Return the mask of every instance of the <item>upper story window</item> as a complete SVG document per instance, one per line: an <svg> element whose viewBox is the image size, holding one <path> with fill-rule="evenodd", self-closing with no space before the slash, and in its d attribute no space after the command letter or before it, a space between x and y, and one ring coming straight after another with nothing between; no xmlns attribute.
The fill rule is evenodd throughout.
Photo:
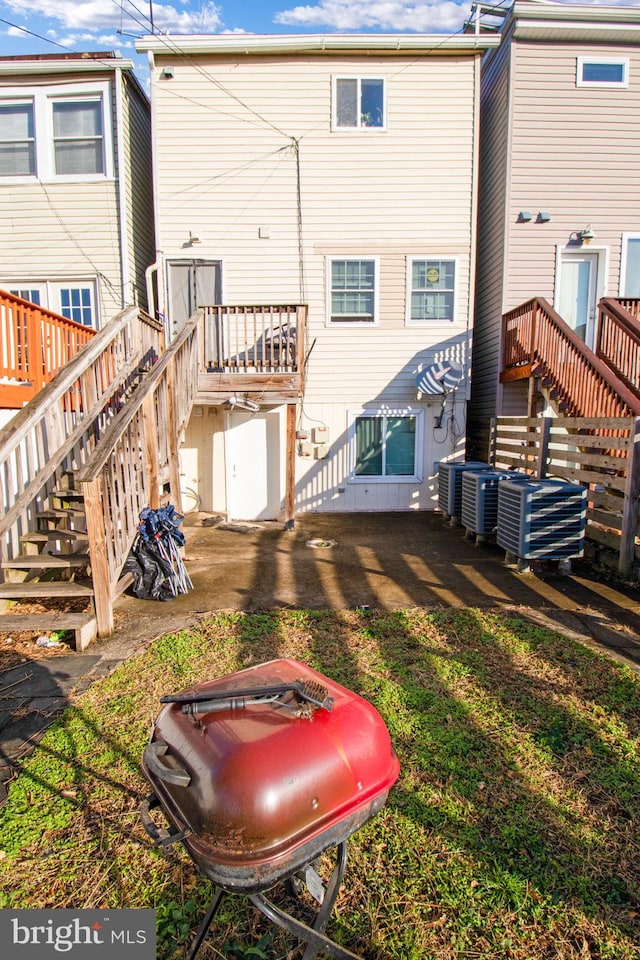
<svg viewBox="0 0 640 960"><path fill-rule="evenodd" d="M51 281L16 283L3 283L6 289L13 294L83 325L98 329L99 323L95 280L79 280Z"/></svg>
<svg viewBox="0 0 640 960"><path fill-rule="evenodd" d="M35 147L33 106L32 102L16 103L6 103L0 102L0 176L33 176L35 172Z"/></svg>
<svg viewBox="0 0 640 960"><path fill-rule="evenodd" d="M99 98L87 100L61 100L52 102L53 120L53 138L56 174L70 175L75 174L87 175L104 173L104 145L102 107L102 102Z"/></svg>
<svg viewBox="0 0 640 960"><path fill-rule="evenodd" d="M577 75L576 82L577 86L605 87L618 88L626 88L628 84L628 58L597 58L579 57L577 61Z"/></svg>
<svg viewBox="0 0 640 960"><path fill-rule="evenodd" d="M620 297L636 298L640 297L640 234L623 234L622 243L622 254L620 284Z"/></svg>
<svg viewBox="0 0 640 960"><path fill-rule="evenodd" d="M334 79L334 96L333 129L365 129L372 128L383 129L385 125L385 85L383 79L375 78L346 77Z"/></svg>
<svg viewBox="0 0 640 960"><path fill-rule="evenodd" d="M103 82L96 84L79 84L32 88L0 88L0 178L37 178L44 181L60 179L87 180L113 176L113 154L109 84Z"/></svg>
<svg viewBox="0 0 640 960"><path fill-rule="evenodd" d="M377 319L376 311L377 293L377 262L375 258L368 259L330 259L329 264L330 283L329 298L329 315L332 323L375 323Z"/></svg>
<svg viewBox="0 0 640 960"><path fill-rule="evenodd" d="M408 264L408 324L418 324L428 322L443 323L455 321L456 284L456 261L436 258L420 259L410 258Z"/></svg>

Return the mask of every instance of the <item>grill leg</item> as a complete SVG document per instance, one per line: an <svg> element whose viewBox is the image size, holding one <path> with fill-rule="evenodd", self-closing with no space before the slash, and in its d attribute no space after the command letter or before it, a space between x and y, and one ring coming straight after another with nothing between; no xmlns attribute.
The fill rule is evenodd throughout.
<svg viewBox="0 0 640 960"><path fill-rule="evenodd" d="M225 891L221 888L217 888L207 913L203 919L196 935L186 955L186 960L194 960L202 945L208 933L210 927L225 895Z"/></svg>
<svg viewBox="0 0 640 960"><path fill-rule="evenodd" d="M308 944L302 960L313 960L319 951L335 960L362 960L358 956L340 946L326 937L323 933L336 900L346 867L346 842L342 842L338 847L338 859L327 886L323 904L312 926L308 926L279 908L265 897L259 894L250 895L249 898L254 905L271 920L285 930Z"/></svg>

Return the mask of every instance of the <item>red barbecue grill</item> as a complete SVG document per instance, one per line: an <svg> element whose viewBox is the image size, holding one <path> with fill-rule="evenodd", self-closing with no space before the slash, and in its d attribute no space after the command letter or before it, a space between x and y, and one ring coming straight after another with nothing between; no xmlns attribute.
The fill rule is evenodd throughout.
<svg viewBox="0 0 640 960"><path fill-rule="evenodd" d="M381 808L399 773L399 764L381 716L369 702L298 661L280 658L160 699L165 703L143 756L143 769L155 792L141 806L140 816L146 831L162 849L180 840L201 872L218 886L186 959L195 959L225 894L245 894L268 918L307 944L302 960L312 960L320 951L339 960L359 959L323 935L346 869L346 839ZM310 927L263 897L263 892L283 881L289 881L295 890L303 880L321 907ZM332 847L337 849L336 863L325 887L311 863ZM159 828L149 811L160 805L170 826Z"/></svg>

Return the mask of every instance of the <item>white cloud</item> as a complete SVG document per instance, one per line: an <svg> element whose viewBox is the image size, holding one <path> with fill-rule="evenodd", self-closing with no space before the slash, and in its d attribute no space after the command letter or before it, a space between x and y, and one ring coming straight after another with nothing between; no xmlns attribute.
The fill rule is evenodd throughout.
<svg viewBox="0 0 640 960"><path fill-rule="evenodd" d="M136 4L137 10L129 6L130 15L127 17L127 6L125 2L125 14L123 19L118 5L102 0L4 0L5 5L15 14L27 19L31 16L40 16L56 21L64 28L97 31L121 28L137 33L151 30L145 8ZM197 10L180 10L169 4L154 4L153 12L155 29L176 34L214 32L221 27L221 9L214 3L208 0Z"/></svg>
<svg viewBox="0 0 640 960"><path fill-rule="evenodd" d="M429 2L406 3L399 0L319 0L318 4L299 6L276 13L274 23L316 28L325 27L330 29L355 31L365 29L428 33L446 31L455 31L461 28L470 13L470 0L460 3L449 0L436 0Z"/></svg>

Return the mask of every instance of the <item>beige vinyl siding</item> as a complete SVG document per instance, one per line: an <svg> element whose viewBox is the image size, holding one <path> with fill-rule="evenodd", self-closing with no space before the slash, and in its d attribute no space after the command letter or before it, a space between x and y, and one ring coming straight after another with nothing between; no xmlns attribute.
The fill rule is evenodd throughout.
<svg viewBox="0 0 640 960"><path fill-rule="evenodd" d="M550 210L553 219L547 224L513 224L509 248L509 281L505 294L508 308L538 294L553 302L555 281L556 245L566 247L570 234L591 224L597 238L592 245L609 250L607 292L614 296L618 293L622 231L638 231L640 224L638 209L638 172L640 161L640 52L636 46L620 47L605 45L596 48L573 44L546 45L518 43L515 48L512 166L512 188L509 214L513 223L519 209ZM629 88L576 87L576 59L585 54L596 57L629 57Z"/></svg>
<svg viewBox="0 0 640 960"><path fill-rule="evenodd" d="M478 220L478 266L475 313L471 394L467 424L468 430L467 451L470 458L484 458L488 445L489 419L495 414L499 384L501 323L505 269L505 248L506 212L509 181L509 142L510 124L509 109L510 51L507 44L494 52L482 78L479 195Z"/></svg>
<svg viewBox="0 0 640 960"><path fill-rule="evenodd" d="M129 284L126 294L127 303L131 303L147 309L145 270L155 259L152 181L150 103L133 80L125 75L123 87L123 133L125 164L124 176L125 181L126 209L123 213L127 223L127 248Z"/></svg>
<svg viewBox="0 0 640 960"><path fill-rule="evenodd" d="M233 303L309 301L309 345L314 344L309 370L307 397L319 402L335 400L337 383L344 402L387 395L416 399L412 378L434 349L466 338L470 298L469 285L473 222L474 122L474 57L435 55L424 57L339 57L200 59L203 72L177 59L172 80L158 76L170 57L158 59L154 89L156 123L159 242L166 258L184 257L223 261L223 300ZM326 256L380 259L380 325L345 328L326 325ZM407 255L458 258L457 324L405 328ZM384 77L387 82L387 130L331 131L331 81L338 76ZM299 246L297 198L298 157L302 216L302 251ZM189 231L202 238L197 247L187 247ZM268 239L257 236L261 227L270 234Z"/></svg>
<svg viewBox="0 0 640 960"><path fill-rule="evenodd" d="M3 229L0 233L0 282L78 279L97 279L100 324L107 323L121 308L121 285L119 211L116 180L106 179L87 182L62 181L0 182L0 204L3 216ZM72 85L79 83L111 81L111 110L115 118L112 74L52 74L43 76L4 77L0 88L22 86L26 88Z"/></svg>

